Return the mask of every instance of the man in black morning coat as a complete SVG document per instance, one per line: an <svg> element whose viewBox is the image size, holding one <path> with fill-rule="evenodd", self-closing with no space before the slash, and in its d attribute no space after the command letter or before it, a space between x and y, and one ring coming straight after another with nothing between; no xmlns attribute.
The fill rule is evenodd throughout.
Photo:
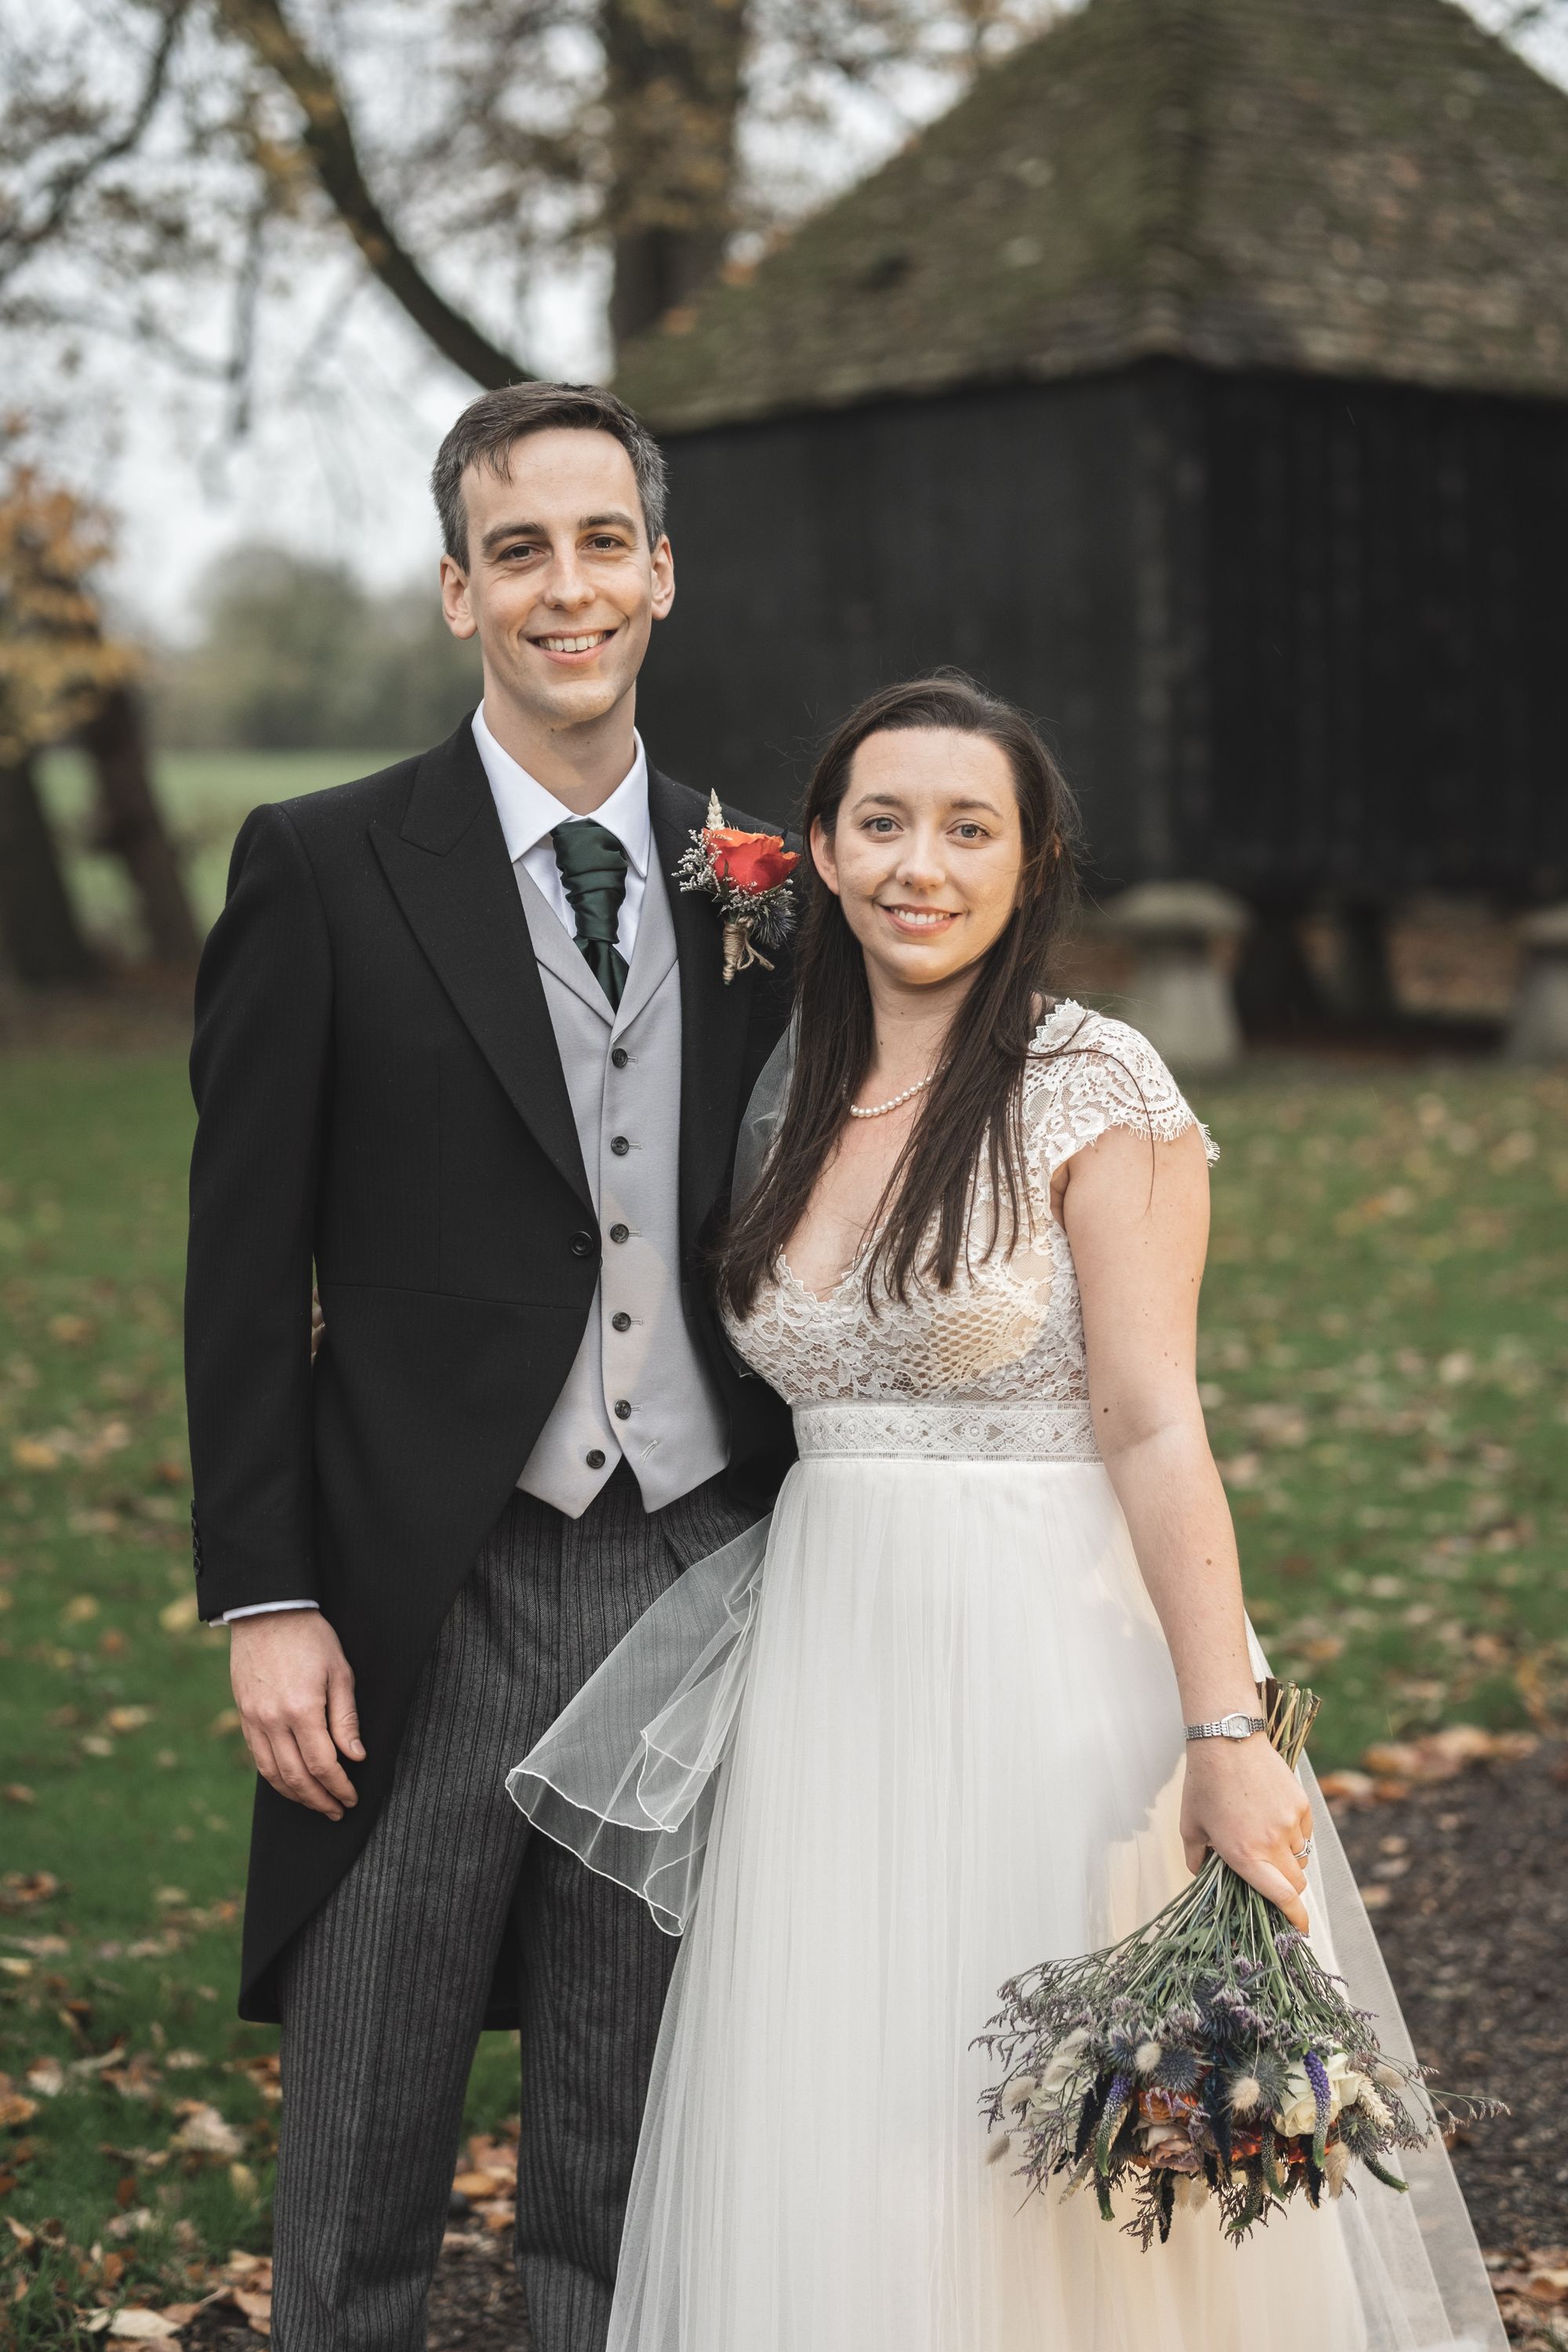
<svg viewBox="0 0 1568 2352"><path fill-rule="evenodd" d="M523 2048L517 2252L538 2352L602 2347L645 2087L673 1948L635 1900L529 1831L502 1779L633 1622L680 1570L765 1510L793 1450L784 1407L726 1357L700 1278L700 1242L724 1201L741 1112L787 1016L786 974L752 968L724 986L715 907L668 878L707 803L651 769L633 728L637 670L675 593L658 453L633 417L603 392L534 384L483 395L453 426L436 466L447 622L481 645L485 700L444 745L360 782L251 814L198 982L187 1346L198 1590L204 1617L231 1621L234 1693L258 1771L240 2010L283 2022L273 2340L280 2352L416 2352L447 2210L468 2071L482 2023L519 2022ZM327 1334L312 1374L307 1339L314 1276Z"/></svg>

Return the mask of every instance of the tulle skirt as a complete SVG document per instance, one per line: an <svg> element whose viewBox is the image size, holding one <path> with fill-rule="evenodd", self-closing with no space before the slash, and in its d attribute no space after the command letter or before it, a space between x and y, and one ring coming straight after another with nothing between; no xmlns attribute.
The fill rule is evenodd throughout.
<svg viewBox="0 0 1568 2352"><path fill-rule="evenodd" d="M1187 1879L1178 1829L1184 1726L1171 1661L1109 1479L1099 1462L813 1456L793 1469L716 1654L685 1686L685 1709L707 1714L692 1754L710 1767L700 1881L666 2015L627 2216L610 2352L1423 2352L1503 2344L1468 2221L1442 2151L1415 2159L1409 2200L1371 2182L1318 2211L1295 2204L1238 2249L1222 2242L1213 2210L1176 2212L1169 2243L1147 2252L1100 2218L1089 2196L1025 2195L1008 2160L995 2161L978 2107L992 2062L974 2047L1004 1979L1039 1960L1099 1948L1152 1916ZM1385 2044L1408 2047L1359 1901L1321 1805L1310 1895L1315 1944L1378 2018ZM612 1659L566 1732L605 1725L606 1691L637 1689L637 1671Z"/></svg>

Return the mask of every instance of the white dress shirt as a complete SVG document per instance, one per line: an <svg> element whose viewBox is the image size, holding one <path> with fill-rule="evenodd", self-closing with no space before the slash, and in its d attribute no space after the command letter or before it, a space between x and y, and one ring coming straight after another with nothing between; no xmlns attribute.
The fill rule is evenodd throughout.
<svg viewBox="0 0 1568 2352"><path fill-rule="evenodd" d="M576 925L550 835L556 827L582 816L558 800L500 746L486 723L482 702L471 719L475 741L491 791L510 861L524 869L573 939ZM627 966L632 961L652 847L647 757L640 737L634 731L634 760L627 775L591 816L615 835L626 852L628 862L617 927L617 947ZM222 1622L283 1610L320 1606L312 1599L248 1605L226 1612Z"/></svg>

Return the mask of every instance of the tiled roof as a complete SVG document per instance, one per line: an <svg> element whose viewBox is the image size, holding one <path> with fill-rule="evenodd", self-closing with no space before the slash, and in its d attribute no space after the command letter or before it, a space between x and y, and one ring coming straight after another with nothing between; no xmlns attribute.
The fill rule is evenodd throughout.
<svg viewBox="0 0 1568 2352"><path fill-rule="evenodd" d="M625 352L616 386L659 429L679 429L984 382L1075 375L1152 353L1179 353L1224 367L1266 367L1562 396L1568 393L1568 99L1449 0L1090 0L1086 7L985 73L963 100L879 172L810 220L744 284L723 286Z"/></svg>

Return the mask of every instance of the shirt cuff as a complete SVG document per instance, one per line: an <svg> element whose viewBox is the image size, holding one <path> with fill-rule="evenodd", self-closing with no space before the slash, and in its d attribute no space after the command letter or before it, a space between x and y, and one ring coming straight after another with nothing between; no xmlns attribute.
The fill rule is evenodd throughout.
<svg viewBox="0 0 1568 2352"><path fill-rule="evenodd" d="M315 1600L303 1599L247 1605L225 1612L219 1622L229 1623L238 1619L258 1614L293 1609L318 1610L320 1605Z"/></svg>

